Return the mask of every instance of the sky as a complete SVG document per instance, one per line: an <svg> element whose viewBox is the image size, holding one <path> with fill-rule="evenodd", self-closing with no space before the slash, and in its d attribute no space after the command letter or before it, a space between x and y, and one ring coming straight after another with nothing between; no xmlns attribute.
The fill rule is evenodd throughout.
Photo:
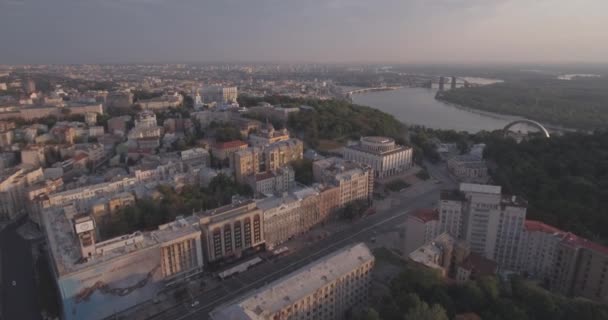
<svg viewBox="0 0 608 320"><path fill-rule="evenodd" d="M516 62L569 63L573 62L608 63L608 0L0 0L0 64L206 62L278 62L407 63L469 63Z"/></svg>

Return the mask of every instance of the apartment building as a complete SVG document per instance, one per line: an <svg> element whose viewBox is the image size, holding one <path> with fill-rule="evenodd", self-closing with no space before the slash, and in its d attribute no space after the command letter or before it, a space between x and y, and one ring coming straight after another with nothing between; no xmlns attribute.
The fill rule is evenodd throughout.
<svg viewBox="0 0 608 320"><path fill-rule="evenodd" d="M405 226L405 233L404 254L407 255L423 245L428 243L434 239L439 235L440 228L439 227L439 215L438 210L432 209L419 209L408 214Z"/></svg>
<svg viewBox="0 0 608 320"><path fill-rule="evenodd" d="M573 234L568 234L558 245L555 258L555 266L550 279L550 287L554 290L562 294L570 296L581 297L604 303L608 302L608 247L593 242L577 236Z"/></svg>
<svg viewBox="0 0 608 320"><path fill-rule="evenodd" d="M338 187L340 191L340 199L339 206L342 207L351 202L359 200L365 200L370 201L373 193L373 173L370 167L366 165L352 161L346 161L337 157L332 157L313 162L313 177L315 181L330 185L334 185Z"/></svg>
<svg viewBox="0 0 608 320"><path fill-rule="evenodd" d="M496 186L462 183L458 190L446 191L442 192L439 206L440 232L447 232L467 241L471 247L471 251L498 262L501 268L516 270L518 266L519 247L522 236L526 214L527 203L522 199L514 196L502 195L500 186Z"/></svg>
<svg viewBox="0 0 608 320"><path fill-rule="evenodd" d="M524 224L524 229L522 235L522 239L519 252L518 267L518 271L525 273L529 276L545 282L549 281L552 275L555 265L558 247L560 243L567 235L567 233L552 226L538 221L530 220L526 220Z"/></svg>
<svg viewBox="0 0 608 320"><path fill-rule="evenodd" d="M286 166L279 169L256 174L247 177L245 181L252 189L256 195L267 195L278 194L289 191L295 187L295 173L291 166Z"/></svg>
<svg viewBox="0 0 608 320"><path fill-rule="evenodd" d="M375 259L369 248L365 244L361 243L343 248L304 267L288 275L278 279L227 304L218 307L210 313L211 319L216 320L233 320L292 319L296 320L319 319L335 320L346 319L348 310L355 310L367 302Z"/></svg>

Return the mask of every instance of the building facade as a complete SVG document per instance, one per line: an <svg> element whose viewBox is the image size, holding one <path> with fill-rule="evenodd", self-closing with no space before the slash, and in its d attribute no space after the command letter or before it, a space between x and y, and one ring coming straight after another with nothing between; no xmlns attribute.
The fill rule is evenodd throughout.
<svg viewBox="0 0 608 320"><path fill-rule="evenodd" d="M240 257L244 251L263 247L264 243L264 227L263 214L254 201L249 200L242 202L238 201L232 204L225 206L199 214L202 234L204 256L209 263Z"/></svg>
<svg viewBox="0 0 608 320"><path fill-rule="evenodd" d="M375 178L381 179L403 173L412 166L413 148L397 145L393 138L370 136L361 138L358 144L345 147L343 152L345 160L350 160L369 165L373 170Z"/></svg>
<svg viewBox="0 0 608 320"><path fill-rule="evenodd" d="M440 204L440 232L447 232L467 241L472 251L497 262L501 268L513 270L518 269L519 249L523 232L526 215L527 203L518 197L501 194L501 188L497 186L461 183L459 189L442 192Z"/></svg>
<svg viewBox="0 0 608 320"><path fill-rule="evenodd" d="M339 187L339 207L343 207L350 202L361 200L371 201L373 193L373 183L374 179L372 169L367 165L351 161L346 161L335 157L331 157L313 162L313 177L315 181L329 185L333 185Z"/></svg>
<svg viewBox="0 0 608 320"><path fill-rule="evenodd" d="M216 320L235 320L292 319L296 320L319 319L335 320L346 319L347 313L366 303L369 292L375 260L368 247L361 243L339 250L308 265L257 290L246 294L235 302L220 306L210 313L211 319Z"/></svg>
<svg viewBox="0 0 608 320"><path fill-rule="evenodd" d="M411 213L407 216L405 228L405 239L404 254L407 255L425 244L429 243L439 235L439 214L437 210L431 209L419 209Z"/></svg>

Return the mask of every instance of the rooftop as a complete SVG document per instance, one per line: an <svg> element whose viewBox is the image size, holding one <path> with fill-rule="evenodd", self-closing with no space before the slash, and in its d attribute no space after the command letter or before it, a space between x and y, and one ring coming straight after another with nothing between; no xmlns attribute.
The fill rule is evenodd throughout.
<svg viewBox="0 0 608 320"><path fill-rule="evenodd" d="M105 251L103 255L97 256L93 259L86 261L81 260L80 245L74 231L72 218L77 215L74 207L70 206L65 208L54 208L43 212L44 225L53 259L59 276L67 274L91 267L98 264L104 263L113 259L129 253L151 247L157 244L157 241L151 238L149 233L143 233L143 241L139 242L135 242L129 245L120 246L112 250ZM113 241L119 240L129 234L105 241L99 244L107 244Z"/></svg>
<svg viewBox="0 0 608 320"><path fill-rule="evenodd" d="M394 143L394 139L388 137L376 136L368 136L364 137L361 137L361 141L375 143L379 144L383 144Z"/></svg>
<svg viewBox="0 0 608 320"><path fill-rule="evenodd" d="M567 233L557 228L539 221L531 220L525 220L524 225L525 230L529 232L541 232L553 234L559 233L561 234L565 234Z"/></svg>
<svg viewBox="0 0 608 320"><path fill-rule="evenodd" d="M455 189L450 189L452 190L441 190L440 195L440 200L461 201L467 200L466 199L464 194L460 191Z"/></svg>
<svg viewBox="0 0 608 320"><path fill-rule="evenodd" d="M571 233L567 233L565 239L561 242L567 245L576 248L583 248L597 252L604 255L608 255L608 247L581 237Z"/></svg>
<svg viewBox="0 0 608 320"><path fill-rule="evenodd" d="M232 141L216 143L214 147L214 148L221 149L228 149L240 147L245 146L248 144L240 140L234 140Z"/></svg>
<svg viewBox="0 0 608 320"><path fill-rule="evenodd" d="M424 223L435 220L438 221L439 219L439 214L437 210L438 209L427 208L423 208L425 209L418 209L412 212L411 215L417 218L423 222Z"/></svg>
<svg viewBox="0 0 608 320"><path fill-rule="evenodd" d="M469 192L475 193L496 194L501 194L501 188L500 186L488 185L479 184L465 183L461 183L459 189L461 191L466 193Z"/></svg>
<svg viewBox="0 0 608 320"><path fill-rule="evenodd" d="M252 292L232 303L218 308L211 312L212 319L220 320L255 319L264 319L287 306L311 294L320 288L334 281L345 274L366 263L375 260L366 244L360 243L337 251L306 266L259 289Z"/></svg>
<svg viewBox="0 0 608 320"><path fill-rule="evenodd" d="M460 267L470 271L477 276L489 276L495 274L499 265L494 261L486 258L476 253L472 252L465 259L459 266Z"/></svg>

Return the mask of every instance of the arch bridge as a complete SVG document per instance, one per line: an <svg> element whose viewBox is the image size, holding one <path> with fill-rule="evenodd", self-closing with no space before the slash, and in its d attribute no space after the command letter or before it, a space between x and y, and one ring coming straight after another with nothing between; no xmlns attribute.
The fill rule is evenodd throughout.
<svg viewBox="0 0 608 320"><path fill-rule="evenodd" d="M520 124L526 124L535 127L541 131L546 138L550 138L550 135L548 131L543 125L536 121L527 119L519 119L521 120L516 120L506 125L503 130L504 134L506 135L513 126Z"/></svg>

